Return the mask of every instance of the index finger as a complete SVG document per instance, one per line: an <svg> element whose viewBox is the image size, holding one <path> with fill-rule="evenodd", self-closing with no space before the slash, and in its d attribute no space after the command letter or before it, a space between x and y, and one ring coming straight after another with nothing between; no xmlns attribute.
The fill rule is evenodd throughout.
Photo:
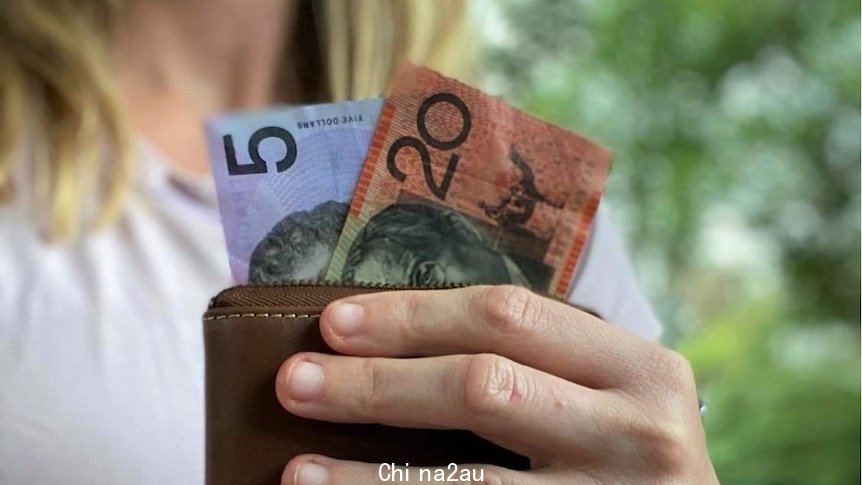
<svg viewBox="0 0 862 485"><path fill-rule="evenodd" d="M643 362L657 346L572 306L540 296L526 289L514 286L476 286L449 290L387 292L353 296L330 304L321 315L321 332L329 345L342 353L364 356L428 356L458 353L494 353L592 388L617 387L641 374Z"/></svg>

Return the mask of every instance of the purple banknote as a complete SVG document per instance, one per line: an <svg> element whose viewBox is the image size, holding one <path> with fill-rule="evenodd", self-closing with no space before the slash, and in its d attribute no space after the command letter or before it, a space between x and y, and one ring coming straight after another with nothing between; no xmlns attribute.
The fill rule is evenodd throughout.
<svg viewBox="0 0 862 485"><path fill-rule="evenodd" d="M297 107L285 107L254 112L231 113L206 120L206 131L232 274L237 283L255 282L260 283L319 280L325 271L343 225L360 171L383 103L382 97L365 100Z"/></svg>

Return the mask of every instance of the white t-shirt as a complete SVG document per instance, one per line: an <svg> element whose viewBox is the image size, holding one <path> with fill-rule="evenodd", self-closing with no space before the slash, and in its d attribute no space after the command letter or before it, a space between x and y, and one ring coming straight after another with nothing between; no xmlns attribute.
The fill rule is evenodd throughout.
<svg viewBox="0 0 862 485"><path fill-rule="evenodd" d="M212 183L209 177L184 177L174 173L154 149L142 143L143 162L133 197L119 223L72 244L50 245L39 238L25 212L14 204L0 207L0 484L189 484L204 483L203 355L201 317L211 295L232 284ZM657 339L661 329L638 289L620 237L600 210L584 259L579 266L570 300L598 311L606 319L648 339Z"/></svg>

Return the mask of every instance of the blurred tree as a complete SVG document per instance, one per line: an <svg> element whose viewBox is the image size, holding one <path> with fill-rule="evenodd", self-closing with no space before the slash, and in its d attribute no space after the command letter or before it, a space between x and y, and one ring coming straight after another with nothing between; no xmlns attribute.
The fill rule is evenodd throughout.
<svg viewBox="0 0 862 485"><path fill-rule="evenodd" d="M860 11L857 3L835 0L765 0L759 1L657 0L647 3L618 0L507 0L501 3L481 2L485 23L492 21L486 87L547 120L575 129L614 150L616 159L605 197L617 222L627 233L644 286L666 324L666 341L679 346L694 363L701 382L714 401L707 423L716 467L728 483L859 483L860 163ZM503 16L496 22L492 10Z"/></svg>
<svg viewBox="0 0 862 485"><path fill-rule="evenodd" d="M752 228L766 230L784 262L784 273L801 319L826 323L838 319L855 326L860 320L859 197L859 6L847 1L725 1L660 0L652 2L552 0L542 2L514 1L505 2L509 44L490 50L491 85L532 112L600 139L617 152L608 196L620 209L639 252L657 256L667 277L658 282L663 289L675 287L698 254L703 220L714 206L727 205L738 208Z"/></svg>

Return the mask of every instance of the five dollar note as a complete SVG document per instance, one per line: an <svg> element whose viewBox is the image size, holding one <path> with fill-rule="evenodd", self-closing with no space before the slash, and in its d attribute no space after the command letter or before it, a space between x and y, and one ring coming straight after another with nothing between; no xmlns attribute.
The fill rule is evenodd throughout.
<svg viewBox="0 0 862 485"><path fill-rule="evenodd" d="M344 221L348 207L383 101L379 98L297 107L282 106L261 111L230 113L209 119L205 125L231 269L236 283L279 283L320 280L325 271Z"/></svg>

